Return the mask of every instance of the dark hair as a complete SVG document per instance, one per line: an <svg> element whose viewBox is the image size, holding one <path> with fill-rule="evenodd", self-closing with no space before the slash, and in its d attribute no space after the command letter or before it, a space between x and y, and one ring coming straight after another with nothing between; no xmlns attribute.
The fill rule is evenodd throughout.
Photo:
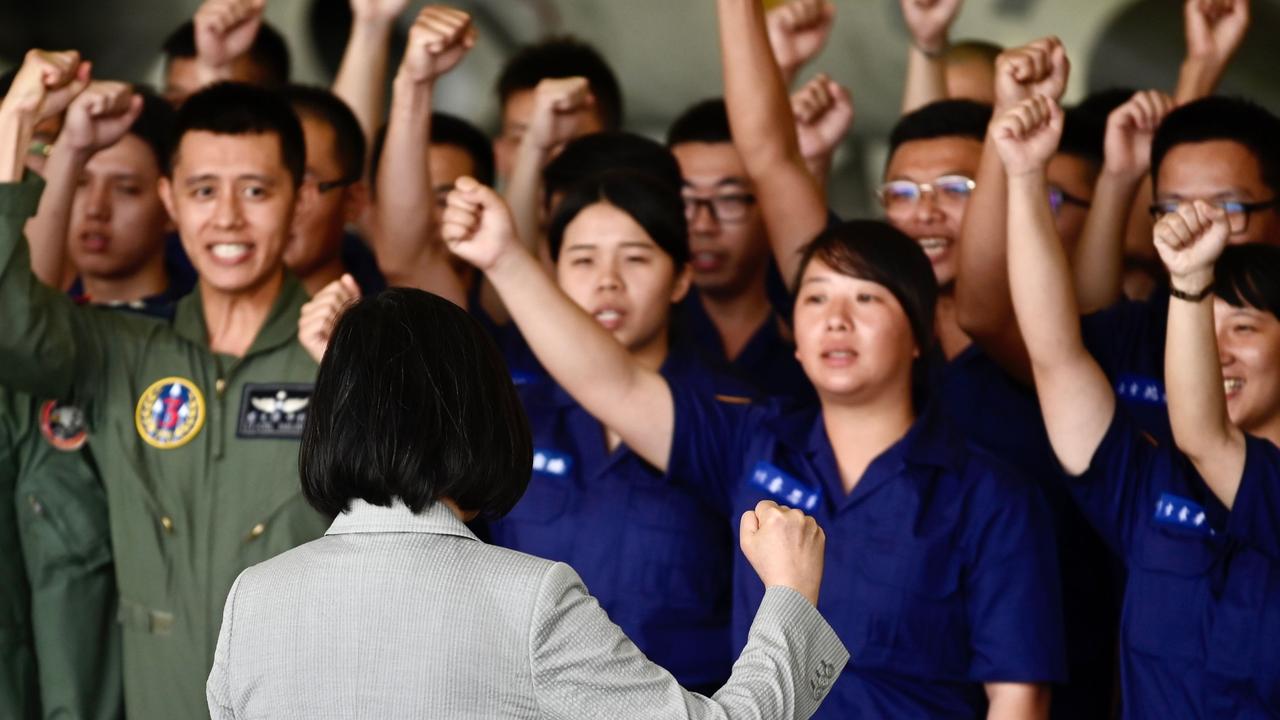
<svg viewBox="0 0 1280 720"><path fill-rule="evenodd" d="M1241 98L1207 97L1176 108L1163 121L1155 134L1152 147L1151 177L1158 181L1160 167L1168 153L1177 145L1219 140L1235 142L1243 146L1257 159L1263 181L1272 192L1280 192L1280 119L1260 105Z"/></svg>
<svg viewBox="0 0 1280 720"><path fill-rule="evenodd" d="M335 133L335 148L342 175L342 180L355 182L363 176L365 162L366 142L363 130L353 111L343 100L324 88L291 84L285 91L285 96L300 117L309 117L320 121L330 126Z"/></svg>
<svg viewBox="0 0 1280 720"><path fill-rule="evenodd" d="M876 220L859 220L846 222L830 227L804 248L794 286L798 289L806 269L815 258L842 274L880 284L889 290L901 305L908 319L922 358L934 343L934 318L938 292L937 281L929 259L915 241L888 223Z"/></svg>
<svg viewBox="0 0 1280 720"><path fill-rule="evenodd" d="M171 147L170 169L185 134L195 131L203 131L221 135L275 134L279 142L282 162L290 174L296 187L302 183L305 167L305 141L300 122L292 108L280 93L245 84L224 82L207 87L191 96L178 110Z"/></svg>
<svg viewBox="0 0 1280 720"><path fill-rule="evenodd" d="M1280 247L1255 243L1226 247L1215 266L1214 294L1234 307L1250 307L1272 314L1280 319Z"/></svg>
<svg viewBox="0 0 1280 720"><path fill-rule="evenodd" d="M934 102L901 117L892 130L889 142L891 156L901 145L912 141L927 140L945 137L960 137L983 141L992 117L992 106L969 100L952 99Z"/></svg>
<svg viewBox="0 0 1280 720"><path fill-rule="evenodd" d="M570 189L556 211L548 230L548 239L552 260L558 260L566 227L587 207L604 201L629 215L672 260L678 273L688 261L689 253L687 224L682 197L678 189L644 174L628 170L615 170L599 174L578 183Z"/></svg>
<svg viewBox="0 0 1280 720"><path fill-rule="evenodd" d="M303 492L309 503L322 514L335 515L348 509L355 498L386 507L397 498L416 514L443 498L451 498L461 509L500 518L522 497L531 476L532 444L528 422L505 365L495 345L475 319L450 301L416 289L394 288L357 302L341 314L319 369L301 442L299 464Z"/></svg>
<svg viewBox="0 0 1280 720"><path fill-rule="evenodd" d="M713 98L695 104L679 116L672 125L667 136L667 147L673 147L686 143L696 143L719 144L732 142L732 137L726 104L722 98Z"/></svg>
<svg viewBox="0 0 1280 720"><path fill-rule="evenodd" d="M1105 116L1100 123L1096 116L1077 107L1071 107L1064 110L1064 122L1062 135L1059 142L1058 153L1069 155L1083 159L1100 167L1104 161L1106 124Z"/></svg>
<svg viewBox="0 0 1280 720"><path fill-rule="evenodd" d="M682 188L683 178L679 165L670 150L654 140L635 134L623 132L603 132L579 137L568 143L560 154L545 167L543 173L545 195L549 199L557 193L565 191L584 180L611 170L623 169L646 175L671 187L678 194Z"/></svg>
<svg viewBox="0 0 1280 720"><path fill-rule="evenodd" d="M596 107L605 130L616 130L621 127L623 115L623 101L621 89L616 76L605 59L594 47L570 36L548 38L537 44L525 46L505 64L497 83L497 91L501 107L517 92L535 89L542 80L575 77L586 78L596 101Z"/></svg>
<svg viewBox="0 0 1280 720"><path fill-rule="evenodd" d="M263 20L248 52L249 60L262 71L264 84L269 88L283 88L289 81L291 70L291 59L287 44L282 35L268 23ZM176 59L194 58L197 54L193 21L187 21L174 30L163 43L162 50L167 64Z"/></svg>
<svg viewBox="0 0 1280 720"><path fill-rule="evenodd" d="M176 113L170 104L147 88L134 86L133 90L143 101L142 108L138 116L128 130L128 134L135 136L145 144L152 153L154 160L162 175L169 174L170 145L173 135L176 118Z"/></svg>
<svg viewBox="0 0 1280 720"><path fill-rule="evenodd" d="M442 112L433 112L431 122L430 143L450 146L462 149L470 158L473 165L472 177L483 184L493 187L496 176L495 159L491 141L479 128L462 118ZM383 124L375 133L372 145L369 182L371 192L376 198L377 190L377 177L387 133L387 125Z"/></svg>

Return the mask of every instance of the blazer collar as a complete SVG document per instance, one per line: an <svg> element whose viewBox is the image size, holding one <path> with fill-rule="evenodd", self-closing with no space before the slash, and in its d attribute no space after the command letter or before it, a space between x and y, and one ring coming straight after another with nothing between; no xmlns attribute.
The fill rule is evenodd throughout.
<svg viewBox="0 0 1280 720"><path fill-rule="evenodd" d="M390 507L377 506L360 499L352 500L351 507L336 518L325 535L333 535L369 533L415 533L452 535L474 540L479 540L450 509L441 503L435 503L416 515L397 499Z"/></svg>

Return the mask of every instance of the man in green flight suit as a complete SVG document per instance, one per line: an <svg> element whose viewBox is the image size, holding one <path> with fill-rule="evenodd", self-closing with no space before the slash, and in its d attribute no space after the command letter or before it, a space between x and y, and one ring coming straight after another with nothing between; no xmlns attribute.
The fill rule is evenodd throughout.
<svg viewBox="0 0 1280 720"><path fill-rule="evenodd" d="M15 720L34 720L39 718L39 700L36 669L29 619L30 593L19 544L15 506L13 502L0 502L0 709ZM12 498L17 475L13 453L18 439L30 429L18 416L0 412L0 498ZM2 236L9 228L0 229Z"/></svg>
<svg viewBox="0 0 1280 720"><path fill-rule="evenodd" d="M236 84L214 85L193 96L180 108L170 166L158 189L199 277L196 291L181 301L170 324L78 305L34 279L21 229L43 190L39 180L21 178L21 156L35 122L62 109L88 78L77 53L30 52L0 110L0 305L6 309L6 332L0 334L0 383L32 395L71 402L85 411L109 505L123 635L125 702L129 718L191 718L205 715L204 691L226 594L240 570L321 535L331 521L308 508L297 480L297 445L317 366L294 337L305 292L280 261L296 205L314 201L315 188L302 183L305 152L300 124L285 100L267 91Z"/></svg>

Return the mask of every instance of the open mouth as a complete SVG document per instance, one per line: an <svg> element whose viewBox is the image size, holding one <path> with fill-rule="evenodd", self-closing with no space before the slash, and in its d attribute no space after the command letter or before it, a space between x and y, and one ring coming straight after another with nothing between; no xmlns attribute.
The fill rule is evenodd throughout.
<svg viewBox="0 0 1280 720"><path fill-rule="evenodd" d="M1245 380L1240 378L1224 378L1223 383L1225 395L1229 398L1239 395L1245 384Z"/></svg>
<svg viewBox="0 0 1280 720"><path fill-rule="evenodd" d="M931 260L935 260L946 254L952 244L952 240L944 237L926 237L924 238L918 238L917 242Z"/></svg>
<svg viewBox="0 0 1280 720"><path fill-rule="evenodd" d="M857 353L851 350L845 349L823 351L820 356L825 364L838 367L843 367L851 364L857 359Z"/></svg>
<svg viewBox="0 0 1280 720"><path fill-rule="evenodd" d="M86 232L81 234L80 239L81 246L85 251L92 252L102 252L106 250L110 243L110 236L104 233L96 232Z"/></svg>
<svg viewBox="0 0 1280 720"><path fill-rule="evenodd" d="M697 272L711 272L720 269L724 262L723 256L719 253L705 251L693 253L690 260L693 269Z"/></svg>
<svg viewBox="0 0 1280 720"><path fill-rule="evenodd" d="M593 316L600 325L611 331L615 330L622 325L625 314L621 310L610 308L605 308L595 312Z"/></svg>
<svg viewBox="0 0 1280 720"><path fill-rule="evenodd" d="M242 261L249 256L252 247L246 243L232 243L217 243L209 246L209 251L214 258L226 264L235 264Z"/></svg>

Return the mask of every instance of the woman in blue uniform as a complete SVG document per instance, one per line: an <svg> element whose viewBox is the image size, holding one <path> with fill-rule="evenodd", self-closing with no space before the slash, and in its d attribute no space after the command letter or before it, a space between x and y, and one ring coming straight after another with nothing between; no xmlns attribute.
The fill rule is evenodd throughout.
<svg viewBox="0 0 1280 720"><path fill-rule="evenodd" d="M1039 398L1054 451L1069 477L1067 484L1078 503L1128 569L1121 637L1123 708L1125 718L1254 718L1280 715L1280 557L1275 528L1280 455L1280 341L1280 249L1239 246L1222 253L1230 228L1224 211L1201 201L1185 203L1157 223L1156 244L1171 273L1166 369L1170 417L1178 447L1160 446L1118 401L1102 369L1085 348L1065 256L1050 217L1043 169L1061 132L1061 111L1051 99L1037 98L1018 106L999 121L993 133L1009 176L1009 227L1018 229L1011 237L1008 260L1015 311L1031 358Z"/></svg>
<svg viewBox="0 0 1280 720"><path fill-rule="evenodd" d="M536 260L520 250L501 200L486 187L460 181L444 215L444 235L453 251L486 273L544 366L579 403L620 435L634 453L669 475L693 479L709 503L738 513L765 497L812 513L827 532L827 578L818 603L855 658L841 674L817 672L812 682L832 690L818 717L1042 717L1048 702L1046 683L1062 679L1064 666L1056 564L1048 517L1034 488L964 442L932 411L917 415L913 402L914 361L931 347L936 284L928 259L911 240L882 222L841 224L820 236L804 255L794 319L798 358L821 400L817 407L787 415L776 406L707 395L669 381L625 351L537 271ZM764 588L741 572L734 572L735 644L740 646Z"/></svg>

